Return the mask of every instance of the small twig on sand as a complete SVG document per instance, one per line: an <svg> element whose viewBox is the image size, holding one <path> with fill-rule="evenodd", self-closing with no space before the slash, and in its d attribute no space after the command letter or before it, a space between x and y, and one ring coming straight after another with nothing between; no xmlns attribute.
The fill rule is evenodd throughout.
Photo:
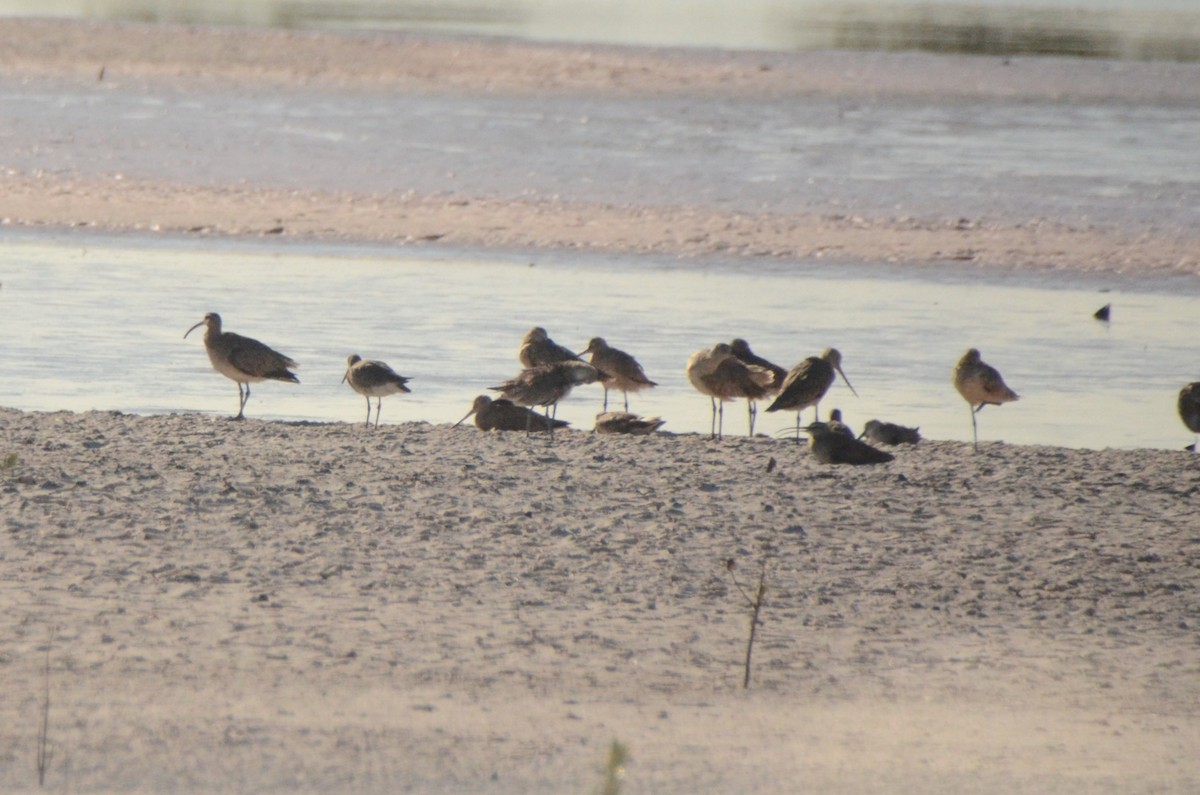
<svg viewBox="0 0 1200 795"><path fill-rule="evenodd" d="M752 599L738 581L734 572L736 562L731 558L726 561L726 568L734 585L746 600L751 609L749 633L745 656L744 667L743 689L748 689L751 678L753 648L758 626L762 623L759 618L761 610L765 603L766 585L766 563L762 564L759 581L754 597Z"/></svg>
<svg viewBox="0 0 1200 795"><path fill-rule="evenodd" d="M48 733L50 702L50 650L53 637L47 642L43 674L44 685L40 721L36 745L36 767L39 787L44 787L45 776L53 757L53 751L48 744Z"/></svg>

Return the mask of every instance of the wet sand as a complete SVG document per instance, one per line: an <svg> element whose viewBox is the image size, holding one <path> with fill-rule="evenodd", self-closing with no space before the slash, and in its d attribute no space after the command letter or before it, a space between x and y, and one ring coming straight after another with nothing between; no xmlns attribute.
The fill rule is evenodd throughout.
<svg viewBox="0 0 1200 795"><path fill-rule="evenodd" d="M29 167L6 167L4 223L15 226L194 235L280 235L299 240L599 251L689 257L765 257L901 264L956 263L965 268L1043 268L1156 274L1200 274L1200 242L1193 224L1128 223L1032 216L1020 209L965 218L958 214L811 211L733 210L692 195L651 202L605 202L569 185L554 196L488 196L450 179L439 189L382 191L327 190L278 174L274 183L239 180L210 184L202 167L187 180L115 173L84 163L18 125L11 129L10 149L40 152ZM701 97L713 102L758 100L782 103L816 96L853 101L964 102L1116 103L1150 108L1193 107L1200 101L1200 65L1125 62L949 57L914 54L818 53L795 55L563 46L363 34L346 35L0 20L0 64L6 77L50 94L90 92L136 97L156 92L219 91L246 98L294 91L504 97ZM187 162L186 147L166 155ZM98 130L94 146L105 146L104 129Z"/></svg>
<svg viewBox="0 0 1200 795"><path fill-rule="evenodd" d="M821 467L790 442L666 435L635 439L566 432L546 441L410 422L369 432L357 424L237 423L195 415L44 414L0 409L0 542L4 687L0 790L36 792L35 752L43 698L48 687L51 758L45 792L341 792L552 793L597 791L609 742L630 747L623 793L1191 793L1200 788L1199 541L1195 528L1200 459L1180 451L1103 451L925 442L872 469ZM257 32L155 29L0 20L0 60L7 74L61 86L113 81L213 82L258 92L276 85L374 85L404 91L698 91L722 98L743 92L880 91L1092 97L1122 101L1193 102L1200 88L1192 66L1043 62L1042 79L992 78L988 60L968 60L952 80L912 81L930 62L921 56L736 56ZM963 266L1113 268L1112 251L1126 252L1121 269L1195 271L1195 242L1058 224L960 229L952 219L911 230L889 219L729 216L710 210L483 201L461 196L342 196L241 185L210 187L130 180L94 181L56 168L5 176L9 225L219 235L281 233L316 240L440 239L454 245L579 247L699 255L712 250L712 229L745 233L745 254L791 256L823 246L847 262L887 259L917 265L969 247L980 253ZM749 610L725 565L750 592L763 565L768 589L747 692L741 688ZM847 64L874 65L870 80L848 79Z"/></svg>

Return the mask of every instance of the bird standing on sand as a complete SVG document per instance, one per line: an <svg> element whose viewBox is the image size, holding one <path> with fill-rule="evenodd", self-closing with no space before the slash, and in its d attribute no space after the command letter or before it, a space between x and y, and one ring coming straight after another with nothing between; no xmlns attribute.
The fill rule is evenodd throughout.
<svg viewBox="0 0 1200 795"><path fill-rule="evenodd" d="M733 355L731 348L727 343L719 343L712 348L696 351L689 359L686 369L689 380L698 391L709 396L712 407L712 418L710 426L710 438L721 438L723 434L723 402L744 397L750 400L762 399L767 393L773 378L770 371L762 367L746 364Z"/></svg>
<svg viewBox="0 0 1200 795"><path fill-rule="evenodd" d="M953 383L959 393L970 404L973 430L973 449L978 450L977 424L976 415L986 405L1000 406L1004 403L1018 400L1020 396L1007 386L999 372L981 360L980 352L972 347L960 358L953 371Z"/></svg>
<svg viewBox="0 0 1200 795"><path fill-rule="evenodd" d="M1179 393L1178 400L1178 412L1185 426L1196 434L1200 434L1200 381L1186 384ZM1188 449L1195 451L1197 446L1194 442Z"/></svg>
<svg viewBox="0 0 1200 795"><path fill-rule="evenodd" d="M778 394L787 376L786 369L754 353L747 341L742 338L734 338L730 344L730 349L734 356L744 363L761 367L770 371L772 375L772 380L766 396ZM757 401L748 399L749 435L753 436L757 412Z"/></svg>
<svg viewBox="0 0 1200 795"><path fill-rule="evenodd" d="M522 406L546 406L545 426L552 434L554 426L551 422L550 410L576 386L591 383L600 379L600 373L590 364L575 360L542 365L525 369L515 377L491 389L502 393L502 397Z"/></svg>
<svg viewBox="0 0 1200 795"><path fill-rule="evenodd" d="M778 396L765 411L793 410L797 411L796 430L798 439L800 427L800 415L805 408L813 405L817 410L817 417L819 421L819 402L835 381L839 374L857 398L857 393L846 377L841 368L841 356L839 351L829 347L818 357L809 357L797 364L788 374Z"/></svg>
<svg viewBox="0 0 1200 795"><path fill-rule="evenodd" d="M882 422L876 419L872 419L865 424L864 429L858 438L865 438L870 442L876 444L884 444L893 446L901 444L917 444L921 439L918 428L910 428L892 423Z"/></svg>
<svg viewBox="0 0 1200 795"><path fill-rule="evenodd" d="M474 414L475 424L482 431L498 431L539 432L547 430L541 415L532 410L515 404L511 401L503 398L494 400L487 396L481 395L474 400L471 410L452 427L457 427ZM550 421L550 427L555 428L565 427L569 425L568 421L555 419Z"/></svg>
<svg viewBox="0 0 1200 795"><path fill-rule="evenodd" d="M239 412L233 419L240 420L244 418L244 408L250 398L250 384L270 379L298 383L298 378L289 370L299 366L292 359L274 350L257 340L222 330L222 321L219 314L212 312L205 314L204 319L185 332L185 338L194 330L202 325L206 326L204 344L211 363L215 370L238 384L239 394Z"/></svg>
<svg viewBox="0 0 1200 795"><path fill-rule="evenodd" d="M857 439L834 430L828 423L815 422L806 427L809 437L809 446L813 456L822 464L839 464L862 465L884 463L895 459L892 454L873 447Z"/></svg>
<svg viewBox="0 0 1200 795"><path fill-rule="evenodd" d="M665 424L665 420L658 417L649 417L643 418L637 415L626 412L604 412L597 415L594 428L595 433L605 434L649 435Z"/></svg>
<svg viewBox="0 0 1200 795"><path fill-rule="evenodd" d="M607 412L608 393L610 388L622 390L625 413L629 410L628 393L658 385L646 376L640 363L630 354L610 346L602 338L596 337L591 339L584 353L590 353L590 364L611 378L602 382L604 393L603 409Z"/></svg>
<svg viewBox="0 0 1200 795"><path fill-rule="evenodd" d="M388 365L382 361L362 359L358 354L352 354L347 359L347 370L341 382L348 383L354 390L365 397L367 404L367 418L366 423L369 428L371 414L370 397L377 397L375 428L378 428L382 397L393 394L412 392L406 385L409 379L398 374Z"/></svg>
<svg viewBox="0 0 1200 795"><path fill-rule="evenodd" d="M528 369L543 365L564 361L579 360L579 356L572 351L551 340L543 327L532 327L523 338L518 353L518 357L523 367Z"/></svg>

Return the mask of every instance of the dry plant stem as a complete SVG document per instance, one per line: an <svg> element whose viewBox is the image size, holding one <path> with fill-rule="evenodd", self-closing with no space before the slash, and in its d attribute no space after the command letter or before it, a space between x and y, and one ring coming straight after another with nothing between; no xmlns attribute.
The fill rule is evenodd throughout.
<svg viewBox="0 0 1200 795"><path fill-rule="evenodd" d="M751 678L752 654L757 628L760 624L759 616L765 601L766 586L765 581L765 563L760 572L760 578L753 600L741 586L733 572L732 560L727 566L734 585L747 601L752 610L744 664L743 689L748 689Z"/></svg>
<svg viewBox="0 0 1200 795"><path fill-rule="evenodd" d="M43 674L44 686L40 722L37 738L36 765L39 787L44 786L45 775L49 767L53 754L48 745L48 720L50 705L50 685L49 678L50 666L49 662L50 654L50 642L47 643Z"/></svg>

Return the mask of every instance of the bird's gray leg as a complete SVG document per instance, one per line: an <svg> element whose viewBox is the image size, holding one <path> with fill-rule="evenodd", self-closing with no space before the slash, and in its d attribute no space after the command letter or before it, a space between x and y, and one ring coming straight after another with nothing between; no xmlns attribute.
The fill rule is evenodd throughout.
<svg viewBox="0 0 1200 795"><path fill-rule="evenodd" d="M754 428L756 417L756 404L752 401L748 400L749 436L753 437L754 433Z"/></svg>
<svg viewBox="0 0 1200 795"><path fill-rule="evenodd" d="M718 434L717 436L718 440L723 439L723 408L724 400L718 402Z"/></svg>
<svg viewBox="0 0 1200 795"><path fill-rule="evenodd" d="M977 422L976 417L977 409L973 409L971 412L972 425L973 429L973 447L975 452L978 452ZM981 406L978 408L982 408L982 404Z"/></svg>
<svg viewBox="0 0 1200 795"><path fill-rule="evenodd" d="M233 418L239 420L244 419L244 409L249 397L249 384L245 384L245 395L243 395L243 385L241 382L237 382L239 391L239 413Z"/></svg>
<svg viewBox="0 0 1200 795"><path fill-rule="evenodd" d="M603 411L607 412L608 392L610 391L606 385L602 385L604 390L603 395Z"/></svg>
<svg viewBox="0 0 1200 795"><path fill-rule="evenodd" d="M367 407L367 413L366 426L370 428L370 418L371 410L369 398L370 397L364 396L366 401Z"/></svg>
<svg viewBox="0 0 1200 795"><path fill-rule="evenodd" d="M382 396L377 397L376 414L375 428L377 429L379 425L380 419L381 410L381 406ZM369 398L368 400L368 419L369 417Z"/></svg>
<svg viewBox="0 0 1200 795"><path fill-rule="evenodd" d="M624 404L624 409L627 414L629 411L628 397L627 392L623 390Z"/></svg>

